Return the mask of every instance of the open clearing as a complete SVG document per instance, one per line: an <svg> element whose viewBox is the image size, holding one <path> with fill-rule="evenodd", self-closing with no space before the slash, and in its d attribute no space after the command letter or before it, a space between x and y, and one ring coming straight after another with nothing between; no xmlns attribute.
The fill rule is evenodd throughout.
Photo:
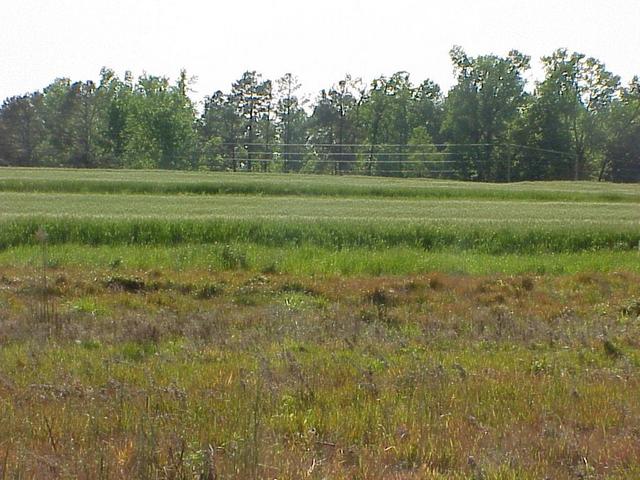
<svg viewBox="0 0 640 480"><path fill-rule="evenodd" d="M0 478L131 478L532 479L640 478L640 186L560 182L502 185L376 178L151 172L0 169ZM44 244L35 234L43 227L49 237Z"/></svg>

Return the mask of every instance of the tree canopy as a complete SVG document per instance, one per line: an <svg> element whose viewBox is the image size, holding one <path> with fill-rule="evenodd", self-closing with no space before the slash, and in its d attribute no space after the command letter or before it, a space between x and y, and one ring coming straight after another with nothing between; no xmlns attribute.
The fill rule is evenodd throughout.
<svg viewBox="0 0 640 480"><path fill-rule="evenodd" d="M121 78L108 68L101 69L99 83L59 78L38 92L6 98L0 108L0 165L179 169L302 172L448 178L495 182L550 179L571 180L592 179L622 182L640 181L640 79L625 85L597 59L561 48L542 59L545 77L531 86L525 81L531 58L515 50L503 57L494 54L471 57L459 46L449 52L457 81L447 93L429 78L416 83L403 71L373 79L368 85L349 74L321 92L311 101L303 96L298 78L290 72L273 81L254 71L245 71L227 92L215 91L198 106L188 97L193 80L182 70L174 83L166 77L144 74L135 80L129 72Z"/></svg>

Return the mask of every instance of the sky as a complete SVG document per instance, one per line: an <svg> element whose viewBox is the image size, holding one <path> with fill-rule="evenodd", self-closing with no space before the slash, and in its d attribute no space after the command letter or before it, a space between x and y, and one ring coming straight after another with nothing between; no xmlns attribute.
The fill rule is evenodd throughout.
<svg viewBox="0 0 640 480"><path fill-rule="evenodd" d="M176 78L181 68L197 78L191 96L198 101L218 90L229 91L231 83L247 70L256 70L274 81L288 71L298 76L308 97L313 99L322 88L328 88L349 73L368 82L376 77L402 70L409 72L415 84L429 77L447 90L455 81L448 53L453 45L460 45L472 56L491 53L503 56L514 48L533 57L533 69L527 76L532 83L542 75L539 58L561 47L596 57L626 82L640 72L640 0L479 0L471 1L367 0L112 0L105 2L78 0L0 0L0 99L41 89L60 76L77 80L98 80L101 67L108 66L122 76L126 70Z"/></svg>

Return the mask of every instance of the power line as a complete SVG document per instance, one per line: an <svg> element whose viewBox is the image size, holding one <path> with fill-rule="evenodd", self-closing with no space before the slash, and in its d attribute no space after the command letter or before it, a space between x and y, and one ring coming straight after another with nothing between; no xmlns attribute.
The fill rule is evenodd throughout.
<svg viewBox="0 0 640 480"><path fill-rule="evenodd" d="M364 166L371 164L437 164L458 164L462 162L455 160L377 160L374 162L370 162L366 160L355 160L341 159L337 160L323 159L314 159L303 162L311 164L318 163L324 163L333 164L337 163L342 164L361 164ZM224 157L219 159L220 161L227 162L233 162L233 161L241 163L256 162L282 162L284 159L276 158L238 158ZM479 160L475 160L474 163L486 163L491 160L486 159Z"/></svg>
<svg viewBox="0 0 640 480"><path fill-rule="evenodd" d="M240 143L224 142L219 145L228 146L234 146L246 148L251 146L270 147L278 148L281 147L304 147L308 149L312 149L317 147L326 148L367 148L369 151L358 153L370 155L390 155L398 156L415 154L412 152L387 152L371 149L398 148L412 149L419 148L458 148L462 147L477 148L484 147L505 148L503 147L517 148L572 157L577 156L574 153L519 144L507 143L496 144L488 143L441 143L419 144L350 144L346 143L342 144L336 143L279 143L275 144L265 143ZM438 155L448 155L459 154L462 152L426 152L429 154ZM354 152L333 152L332 155L349 155L354 154ZM288 154L298 153L300 152L284 152ZM248 152L251 153L262 153L260 152Z"/></svg>
<svg viewBox="0 0 640 480"><path fill-rule="evenodd" d="M333 157L350 156L359 155L369 157L373 156L378 157L382 156L387 157L403 157L418 156L422 155L427 156L449 156L460 155L462 152L387 152L389 153L381 152L375 152L372 154L368 152L306 152L308 155L313 155L324 156L329 155ZM288 153L273 151L253 151L251 152L246 152L255 155L276 155L285 159L285 155L298 155L305 152ZM247 157L235 157L238 158L249 158Z"/></svg>
<svg viewBox="0 0 640 480"><path fill-rule="evenodd" d="M565 155L573 158L577 156L576 154L568 152L564 152L550 149L546 149L517 144L504 144L507 146L526 149L536 151L550 153L552 153L560 155Z"/></svg>
<svg viewBox="0 0 640 480"><path fill-rule="evenodd" d="M280 146L323 147L364 147L368 148L375 147L438 147L461 146L479 147L494 146L498 146L498 144L479 143L475 144L434 143L430 144L348 144L346 143L342 144L334 143L329 144L325 143L262 143L240 143L224 142L220 145L233 146Z"/></svg>

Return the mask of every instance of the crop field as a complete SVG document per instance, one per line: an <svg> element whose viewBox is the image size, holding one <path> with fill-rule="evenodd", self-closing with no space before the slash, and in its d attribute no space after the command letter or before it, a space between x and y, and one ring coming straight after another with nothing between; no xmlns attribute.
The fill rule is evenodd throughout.
<svg viewBox="0 0 640 480"><path fill-rule="evenodd" d="M323 176L0 168L0 479L139 479L640 479L640 186L581 182L549 182L500 185L431 180Z"/></svg>
<svg viewBox="0 0 640 480"><path fill-rule="evenodd" d="M28 168L5 168L0 171L0 187L1 191L108 193L169 193L218 194L223 193L281 195L291 194L309 196L454 198L530 199L556 201L595 201L640 202L640 188L634 184L615 185L591 182L525 182L501 185L437 180L335 176L284 174L277 174L194 172L184 172L153 170L95 170Z"/></svg>

